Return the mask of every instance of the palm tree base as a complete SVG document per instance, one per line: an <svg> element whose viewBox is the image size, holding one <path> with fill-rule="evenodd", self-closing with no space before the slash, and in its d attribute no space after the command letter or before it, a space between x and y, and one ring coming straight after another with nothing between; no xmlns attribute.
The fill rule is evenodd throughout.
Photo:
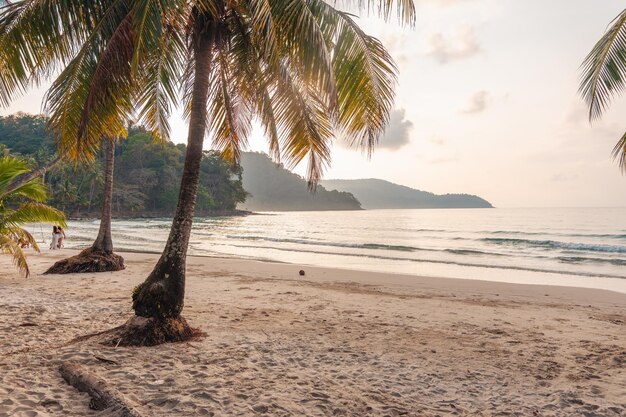
<svg viewBox="0 0 626 417"><path fill-rule="evenodd" d="M186 341L199 336L202 334L198 329L191 328L183 317L159 319L134 316L123 325L112 330L108 333L104 344L116 346L153 346L165 343L170 343Z"/></svg>
<svg viewBox="0 0 626 417"><path fill-rule="evenodd" d="M88 248L84 250L77 255L58 261L43 274L64 274L77 273L106 272L119 271L125 269L123 257L114 253L109 253Z"/></svg>

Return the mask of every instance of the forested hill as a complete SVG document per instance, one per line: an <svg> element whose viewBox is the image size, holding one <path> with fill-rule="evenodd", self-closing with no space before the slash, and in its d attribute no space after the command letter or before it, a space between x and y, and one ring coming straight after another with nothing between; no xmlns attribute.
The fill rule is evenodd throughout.
<svg viewBox="0 0 626 417"><path fill-rule="evenodd" d="M276 211L357 210L361 208L359 201L349 192L329 191L322 186L318 186L315 194L308 192L306 181L301 177L291 172L280 165L275 163L266 154L246 152L242 154L241 164L243 169L243 188L250 193L245 203L239 205L239 208L256 211Z"/></svg>
<svg viewBox="0 0 626 417"><path fill-rule="evenodd" d="M493 208L489 202L478 196L466 194L450 194L438 195L378 179L358 179L356 180L325 180L321 182L326 188L349 192L353 194L361 203L364 209L408 209L431 208Z"/></svg>
<svg viewBox="0 0 626 417"><path fill-rule="evenodd" d="M113 217L168 217L173 215L177 203L186 147L182 144L164 143L155 143L142 127L129 128L129 137L116 145L113 196ZM98 217L103 187L103 157L98 157L94 163L74 165L68 162L58 164L46 174L45 181L50 190L48 203L62 210L70 217ZM233 214L238 203L244 201L246 195L242 185L240 171L235 172L215 153L206 151L202 161L196 208L197 215L222 214ZM42 116L18 114L0 118L0 149L0 153L7 152L27 158L34 168L43 166L54 159L55 143L45 130L46 119Z"/></svg>

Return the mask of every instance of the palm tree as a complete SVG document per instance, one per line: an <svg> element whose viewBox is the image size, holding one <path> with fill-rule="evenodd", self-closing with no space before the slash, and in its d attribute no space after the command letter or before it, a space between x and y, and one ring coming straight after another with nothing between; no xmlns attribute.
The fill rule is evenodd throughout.
<svg viewBox="0 0 626 417"><path fill-rule="evenodd" d="M105 163L104 178L105 180L99 230L97 237L90 249L95 252L102 252L108 254L113 254L113 248L111 228L112 210L113 184L114 161L115 155L115 142L106 140L104 148L106 161ZM123 259L122 261L121 269L123 269Z"/></svg>
<svg viewBox="0 0 626 417"><path fill-rule="evenodd" d="M16 186L16 182L22 175L27 174L30 170L26 162L20 159L9 156L2 156L0 160L0 253L11 255L17 268L28 276L30 272L23 246L32 246L34 250L38 252L39 248L35 239L23 226L23 224L41 222L55 223L65 226L65 218L63 213L42 203L46 197L46 187L39 178L33 178Z"/></svg>
<svg viewBox="0 0 626 417"><path fill-rule="evenodd" d="M163 254L146 281L133 292L134 313L164 323L169 319L179 319L184 303L185 263L194 212L203 144L207 132L226 160L236 164L256 119L264 127L272 155L292 166L308 159L307 179L313 188L330 160L330 144L337 135L370 152L386 125L393 102L397 67L379 40L364 33L350 14L333 7L334 2L319 0L109 0L46 2L25 0L9 3L0 13L0 99L6 102L57 67L65 67L48 92L45 108L51 113L50 127L58 134L60 154L76 158L91 158L103 136L114 137L124 132L125 121L137 114L155 137L165 139L169 136L168 118L172 107L181 99L189 122L188 143L177 209ZM354 0L346 2L388 18L395 13L402 23L413 24L415 17L413 0Z"/></svg>
<svg viewBox="0 0 626 417"><path fill-rule="evenodd" d="M626 87L626 8L612 21L607 31L587 56L582 64L583 74L579 90L585 99L589 107L589 120L599 119L608 107L615 95L621 94ZM622 171L626 173L626 132L616 144L613 150L613 156L617 160Z"/></svg>
<svg viewBox="0 0 626 417"><path fill-rule="evenodd" d="M47 270L44 274L57 274L116 271L125 269L123 257L113 252L113 247L111 227L112 217L113 180L115 149L115 142L111 140L103 140L103 147L105 155L104 184L103 197L100 220L99 232L92 246L82 251L77 255L58 261Z"/></svg>

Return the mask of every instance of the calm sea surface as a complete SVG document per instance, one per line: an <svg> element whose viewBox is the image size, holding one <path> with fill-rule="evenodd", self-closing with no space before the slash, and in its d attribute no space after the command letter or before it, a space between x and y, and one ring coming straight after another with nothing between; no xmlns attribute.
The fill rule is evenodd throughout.
<svg viewBox="0 0 626 417"><path fill-rule="evenodd" d="M352 269L522 283L538 283L610 289L626 293L626 209L620 208L559 209L483 209L461 210L376 210L362 211L265 213L243 217L199 218L195 221L189 254L231 256ZM113 221L114 244L118 250L162 251L170 225L170 219ZM67 233L66 248L80 248L90 244L97 233L98 221L71 221ZM36 235L40 241L42 232L49 242L48 231L35 226Z"/></svg>

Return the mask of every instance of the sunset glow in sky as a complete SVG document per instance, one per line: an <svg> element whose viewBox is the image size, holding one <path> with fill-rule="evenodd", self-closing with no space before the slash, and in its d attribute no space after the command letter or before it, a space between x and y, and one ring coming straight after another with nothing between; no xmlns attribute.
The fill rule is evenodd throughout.
<svg viewBox="0 0 626 417"><path fill-rule="evenodd" d="M332 163L324 178L379 178L437 193L465 192L479 195L499 207L562 206L626 206L626 178L612 159L611 150L626 129L626 97L618 98L601 121L589 125L585 104L577 93L580 64L611 21L626 5L613 0L416 0L418 19L415 28L401 28L395 22L384 23L372 18L360 19L364 28L381 39L396 60L400 70L396 105L387 134L370 160L359 152L336 143ZM36 113L40 111L44 85L0 112L6 114L22 111ZM178 113L173 119L172 139L176 142L186 141L186 124ZM252 150L266 150L267 146L259 128L250 140ZM306 167L300 166L295 171L303 174Z"/></svg>

